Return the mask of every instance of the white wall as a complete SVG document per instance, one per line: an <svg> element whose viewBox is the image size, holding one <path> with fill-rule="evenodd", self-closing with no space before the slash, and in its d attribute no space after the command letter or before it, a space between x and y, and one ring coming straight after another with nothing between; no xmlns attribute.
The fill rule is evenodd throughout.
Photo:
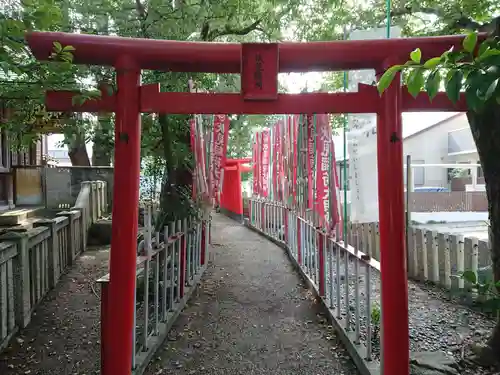
<svg viewBox="0 0 500 375"><path fill-rule="evenodd" d="M450 162L463 163L468 163L475 164L479 162L479 157L477 151L475 152L463 154L451 155L449 156L449 160Z"/></svg>
<svg viewBox="0 0 500 375"><path fill-rule="evenodd" d="M404 155L411 155L412 160L412 164L418 162L429 164L439 164L453 162L448 156L448 132L468 125L466 116L464 115L453 117L453 118L438 125L404 139L403 146ZM444 187L448 187L447 174L447 169L440 167L430 167L424 168L423 177L423 186ZM423 173L415 170L421 168L414 168L415 175ZM422 186L422 184L415 184L415 186Z"/></svg>

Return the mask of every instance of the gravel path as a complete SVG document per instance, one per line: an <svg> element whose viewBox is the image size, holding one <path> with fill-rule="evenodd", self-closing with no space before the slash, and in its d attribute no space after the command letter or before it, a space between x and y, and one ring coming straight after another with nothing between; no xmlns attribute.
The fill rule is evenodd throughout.
<svg viewBox="0 0 500 375"><path fill-rule="evenodd" d="M213 235L215 260L207 271L200 289L176 323L167 342L147 371L147 375L176 374L268 374L270 370L277 374L324 374L353 375L357 372L343 349L281 249L230 219L216 214ZM20 333L0 356L0 375L50 375L54 374L83 375L99 374L100 338L99 330L100 309L94 281L106 273L109 253L107 248L88 249L38 307L28 327ZM468 343L484 341L494 324L492 320L448 299L447 293L429 286L409 282L410 327L410 345L412 351L440 351L453 354L461 365L461 374L490 375L498 372L477 368L462 359ZM380 275L374 271L370 276L372 306L380 302ZM349 261L349 310L354 324L354 262ZM361 298L361 340L365 339L367 315L365 299ZM364 267L360 266L358 284L361 296L365 296L366 280ZM345 306L345 268L341 263L341 300ZM374 357L378 356L378 340L374 338ZM333 258L333 278L336 270Z"/></svg>
<svg viewBox="0 0 500 375"><path fill-rule="evenodd" d="M497 371L479 368L463 359L467 357L469 344L484 342L495 325L494 321L485 315L471 309L448 298L449 293L428 285L423 285L409 280L408 285L409 307L410 347L411 352L443 352L455 357L463 374L494 374L499 375ZM366 343L366 323L371 317L371 311L376 306L380 308L380 273L372 269L370 277L371 310L366 308L366 266L360 262L358 278L355 277L355 264L353 256L348 264L349 302L349 313L352 330L355 325L355 285L357 280L360 296L360 326L361 342ZM341 279L340 292L342 311L342 316L346 317L345 302L345 264L343 258L340 263L340 273ZM333 294L333 301L336 302L337 295L336 288L336 258L334 254L332 262L333 289L327 288L327 299ZM377 335L372 338L374 359L380 359L380 337ZM327 277L330 277L329 266L328 262L327 271Z"/></svg>
<svg viewBox="0 0 500 375"><path fill-rule="evenodd" d="M50 291L36 310L29 325L14 339L12 344L0 356L0 374L5 375L52 375L56 374L67 375L88 375L99 374L100 362L100 303L96 294L99 293L99 286L95 286L95 280L107 273L107 262L109 254L109 247L89 249L77 259L76 264L67 274L63 276L54 290Z"/></svg>
<svg viewBox="0 0 500 375"><path fill-rule="evenodd" d="M215 259L207 271L198 294L193 297L188 306L175 325L168 341L145 373L149 375L166 374L267 374L306 374L317 375L324 374L351 375L359 374L330 328L294 270L282 249L230 219L215 215L213 236Z"/></svg>

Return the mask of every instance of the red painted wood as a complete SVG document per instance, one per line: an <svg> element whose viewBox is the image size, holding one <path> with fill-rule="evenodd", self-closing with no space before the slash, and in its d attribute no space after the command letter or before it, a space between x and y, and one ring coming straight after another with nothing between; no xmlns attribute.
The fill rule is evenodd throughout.
<svg viewBox="0 0 500 375"><path fill-rule="evenodd" d="M120 55L127 54L134 57L141 68L164 71L229 73L241 73L241 44L233 43L212 43L160 40L52 32L28 32L26 39L35 57L39 60L48 60L53 50L53 42L57 41L64 45L74 46L74 62L78 64L113 66ZM283 42L279 44L279 72L296 72L367 69L373 68L377 69L388 56L398 55L400 63L407 61L410 52L417 48L422 49L423 59L437 56L452 47L461 48L463 36L450 36L369 40L314 42L305 43L297 42ZM482 34L479 39L484 39L486 34Z"/></svg>
<svg viewBox="0 0 500 375"><path fill-rule="evenodd" d="M276 43L246 43L241 45L241 50L242 54L241 61L241 92L245 100L276 100L278 93L279 52L279 45Z"/></svg>
<svg viewBox="0 0 500 375"><path fill-rule="evenodd" d="M104 374L110 374L111 372L109 368L109 356L106 351L109 347L109 316L109 283L103 282L101 285L101 323L100 321L101 327L101 372Z"/></svg>
<svg viewBox="0 0 500 375"><path fill-rule="evenodd" d="M208 113L261 114L299 114L304 112L325 113L377 113L379 94L374 86L360 85L359 93L333 93L279 94L277 101L269 102L246 102L240 94L170 93L160 93L157 85L148 85L140 87L141 95L141 111L152 113L177 113L181 114L202 113ZM101 99L87 101L80 106L73 104L73 97L79 93L68 91L47 91L46 96L46 106L49 111L74 112L114 112L116 108L116 96L105 96ZM431 102L426 93L421 93L414 99L404 87L402 95L402 110L406 112L435 111L447 111L458 112L465 111L467 107L464 94L460 99L456 106L446 97L446 93L440 92Z"/></svg>
<svg viewBox="0 0 500 375"><path fill-rule="evenodd" d="M87 112L91 113L104 112L116 112L116 95L108 96L103 96L99 99L85 101L81 106L74 102L72 98L80 94L78 92L70 91L46 91L45 104L48 111L65 112Z"/></svg>
<svg viewBox="0 0 500 375"><path fill-rule="evenodd" d="M252 162L252 158L242 158L238 159L226 159L226 161L225 165L232 165L240 163L241 164L251 163Z"/></svg>
<svg viewBox="0 0 500 375"><path fill-rule="evenodd" d="M408 311L407 261L405 248L404 199L404 177L402 168L388 168L388 166L403 165L403 149L400 78L399 73L382 98L383 107L378 115L377 149L380 238L381 258L381 273L382 323L384 331L382 337L383 356L381 372L385 375L407 375L409 371L409 334ZM391 59L390 66L395 63Z"/></svg>
<svg viewBox="0 0 500 375"><path fill-rule="evenodd" d="M223 114L227 113L238 114L285 114L316 113L375 113L378 108L378 93L374 91L362 93L337 93L333 94L323 93L288 94L279 94L276 101L245 101L241 95L236 93L215 94L195 93L178 93L158 92L154 93L148 90L147 92L141 91L141 111L148 113L164 113L187 114L195 113L202 114Z"/></svg>
<svg viewBox="0 0 500 375"><path fill-rule="evenodd" d="M222 191L221 198L221 207L234 214L239 215L243 215L243 204L241 182L241 175L240 164L236 164L235 166L231 167L224 167L224 175Z"/></svg>
<svg viewBox="0 0 500 375"><path fill-rule="evenodd" d="M140 142L141 132L139 104L140 70L130 58L124 57L117 62L117 83L118 87L115 132L114 185L112 215L112 234L110 258L109 313L109 332L113 332L108 338L109 345L106 350L109 360L108 372L103 375L121 375L130 374L132 359L132 333L134 329L136 270L138 218L139 185L140 177Z"/></svg>

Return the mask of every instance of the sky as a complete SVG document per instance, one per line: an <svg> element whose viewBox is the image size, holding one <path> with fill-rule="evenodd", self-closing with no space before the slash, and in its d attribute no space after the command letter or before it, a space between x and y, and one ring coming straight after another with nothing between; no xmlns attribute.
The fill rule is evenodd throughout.
<svg viewBox="0 0 500 375"><path fill-rule="evenodd" d="M406 137L430 126L445 119L455 115L455 112L412 112L407 113L403 113L403 137ZM314 72L301 74L297 73L285 74L280 75L281 81L283 84L287 86L289 92L294 93L300 93L303 88L307 87L313 90L320 88L322 77L322 73ZM343 150L343 135L334 136L335 150ZM336 155L337 160L342 160L344 156Z"/></svg>

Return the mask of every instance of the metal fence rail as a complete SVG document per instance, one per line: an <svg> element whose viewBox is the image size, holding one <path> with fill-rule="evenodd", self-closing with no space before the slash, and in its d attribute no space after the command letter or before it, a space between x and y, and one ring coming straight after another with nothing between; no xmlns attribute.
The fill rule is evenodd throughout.
<svg viewBox="0 0 500 375"><path fill-rule="evenodd" d="M378 373L380 353L379 344L380 322L380 263L367 254L367 246L360 235L346 235L353 243L349 244L339 239L339 233L329 234L321 228L316 226L311 214L307 212L302 215L277 202L253 198L249 202L250 209L248 226L262 233L286 249L290 257L327 308L348 350L363 374Z"/></svg>
<svg viewBox="0 0 500 375"><path fill-rule="evenodd" d="M155 352L164 340L174 321L182 310L205 270L208 257L208 236L209 226L206 222L194 217L173 222L165 227L162 235L158 232L154 232L152 222L153 212L153 205L149 204L145 206L144 225L144 244L140 244L138 248L143 248L137 258L134 325L135 329L133 333L132 360L131 369L135 375L143 373ZM101 284L101 349L101 372L106 366L106 347L107 339L111 333L107 331L108 313L108 298L109 274L97 281Z"/></svg>

